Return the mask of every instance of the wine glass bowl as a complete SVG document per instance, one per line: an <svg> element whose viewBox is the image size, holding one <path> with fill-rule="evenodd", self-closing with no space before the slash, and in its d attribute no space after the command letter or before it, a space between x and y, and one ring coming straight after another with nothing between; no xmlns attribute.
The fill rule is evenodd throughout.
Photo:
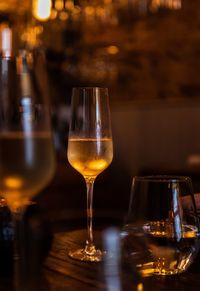
<svg viewBox="0 0 200 291"><path fill-rule="evenodd" d="M45 84L43 67L44 65L42 54L38 53L34 55L33 53L26 51L20 51L17 55L10 57L2 57L0 60L0 188L1 196L5 198L8 206L15 216L24 211L30 200L42 190L49 182L54 175L55 165L55 160L50 120L50 108Z"/></svg>
<svg viewBox="0 0 200 291"><path fill-rule="evenodd" d="M54 159L51 132L48 130L33 130L33 128L26 131L6 131L0 133L0 155L1 159L0 164L0 186L1 192L10 208L14 211L19 208L28 205L31 198L37 194L46 186L53 176L54 172ZM28 109L33 112L28 114L32 124L33 123L40 120L32 114L37 110L37 105L30 105ZM16 114L23 115L24 113L21 105L18 108L19 112L18 113L16 107Z"/></svg>
<svg viewBox="0 0 200 291"><path fill-rule="evenodd" d="M200 245L199 236L199 225L193 193L191 180L189 177L157 176L149 176L147 177L134 177L131 192L129 208L125 226L122 231L122 237L124 248L129 259L135 264L142 276L159 275L171 275L181 273L188 269L197 254Z"/></svg>
<svg viewBox="0 0 200 291"><path fill-rule="evenodd" d="M70 138L68 145L68 158L69 162L77 171L83 175L85 179L91 179L95 178L103 171L108 167L112 160L112 140L107 138L101 138L101 144L97 155L96 153L98 141L94 138L79 138L81 139L74 138Z"/></svg>
<svg viewBox="0 0 200 291"><path fill-rule="evenodd" d="M81 88L73 88L71 107L71 119L69 133L67 154L69 163L83 176L86 182L87 190L87 223L88 237L85 248L69 252L70 257L80 260L87 261L101 261L103 254L101 251L96 249L93 240L92 220L93 216L93 209L92 205L93 201L93 190L94 182L97 176L108 167L112 160L113 156L113 148L110 118L110 114L108 98L108 89L96 87L85 87Z"/></svg>

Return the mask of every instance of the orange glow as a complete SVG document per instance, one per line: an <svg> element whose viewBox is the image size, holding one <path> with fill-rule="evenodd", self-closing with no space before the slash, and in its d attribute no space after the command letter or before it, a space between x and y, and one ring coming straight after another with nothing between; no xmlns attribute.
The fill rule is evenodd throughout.
<svg viewBox="0 0 200 291"><path fill-rule="evenodd" d="M49 19L51 14L51 7L52 5L51 0L35 0L33 3L33 16L37 19L41 21L45 21Z"/></svg>
<svg viewBox="0 0 200 291"><path fill-rule="evenodd" d="M56 19L58 13L56 9L52 9L51 12L50 18L53 20L54 19Z"/></svg>
<svg viewBox="0 0 200 291"><path fill-rule="evenodd" d="M62 12L60 12L59 16L60 20L64 21L68 19L69 17L68 13L64 11Z"/></svg>
<svg viewBox="0 0 200 291"><path fill-rule="evenodd" d="M114 55L118 53L119 51L118 47L116 46L108 46L107 48L107 52L110 54Z"/></svg>
<svg viewBox="0 0 200 291"><path fill-rule="evenodd" d="M69 10L73 10L74 8L74 2L70 0L68 0L65 4L66 9Z"/></svg>
<svg viewBox="0 0 200 291"><path fill-rule="evenodd" d="M64 7L64 3L63 0L56 0L55 3L55 9L59 11L62 11Z"/></svg>
<svg viewBox="0 0 200 291"><path fill-rule="evenodd" d="M161 7L170 9L174 10L181 9L182 4L181 0L163 0L165 1L161 0L152 0L151 6L150 6L152 11L156 11Z"/></svg>
<svg viewBox="0 0 200 291"><path fill-rule="evenodd" d="M86 16L93 16L95 14L95 10L92 6L88 6L85 8L85 12Z"/></svg>
<svg viewBox="0 0 200 291"><path fill-rule="evenodd" d="M143 284L141 283L140 282L137 286L137 291L143 291Z"/></svg>
<svg viewBox="0 0 200 291"><path fill-rule="evenodd" d="M17 187L17 189L21 187L23 183L23 181L20 177L16 176L9 176L4 180L4 185L5 183L6 187L13 189L16 189Z"/></svg>

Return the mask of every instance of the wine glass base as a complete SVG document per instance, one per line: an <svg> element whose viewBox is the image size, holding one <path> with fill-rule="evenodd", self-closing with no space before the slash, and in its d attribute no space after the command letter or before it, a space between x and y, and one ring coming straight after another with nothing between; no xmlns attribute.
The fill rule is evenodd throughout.
<svg viewBox="0 0 200 291"><path fill-rule="evenodd" d="M90 255L86 252L84 248L82 249L80 249L72 251L69 252L69 257L70 257L77 260L81 261L92 262L98 262L102 261L104 256L105 256L105 252L103 252L97 249L92 255Z"/></svg>

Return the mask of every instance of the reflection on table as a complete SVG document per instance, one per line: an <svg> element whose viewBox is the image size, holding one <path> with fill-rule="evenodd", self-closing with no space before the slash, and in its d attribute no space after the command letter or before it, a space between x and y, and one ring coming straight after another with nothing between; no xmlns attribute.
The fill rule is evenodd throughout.
<svg viewBox="0 0 200 291"><path fill-rule="evenodd" d="M80 262L72 259L67 256L68 249L74 247L81 246L86 236L83 218L81 218L80 212L69 212L67 220L59 220L59 212L56 221L55 217L51 220L46 221L46 217L40 210L39 205L31 205L26 214L26 223L24 223L24 238L21 242L21 259L13 262L12 241L7 239L1 240L0 247L1 258L0 267L0 280L3 290L20 290L18 291L33 290L45 291L52 290L65 290L74 291L79 290L124 291L135 290L139 291L168 290L197 290L200 286L200 282L199 271L200 273L199 256L195 261L188 271L180 275L141 278L136 272L134 265L127 261L123 261L123 253L120 248L119 230L121 221L110 211L109 215L102 214L102 219L99 217L95 222L95 237L98 245L107 250L108 254L106 259L100 263L92 263ZM7 212L7 218L9 222L9 216Z"/></svg>

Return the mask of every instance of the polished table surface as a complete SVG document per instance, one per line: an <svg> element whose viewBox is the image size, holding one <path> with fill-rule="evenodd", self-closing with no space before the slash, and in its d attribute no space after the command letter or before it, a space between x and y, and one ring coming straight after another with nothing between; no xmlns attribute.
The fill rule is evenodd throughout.
<svg viewBox="0 0 200 291"><path fill-rule="evenodd" d="M10 242L8 241L1 244L0 281L1 290L16 291L60 291L65 290L74 291L78 290L95 291L124 291L135 290L139 291L172 290L199 290L200 286L200 256L196 258L190 269L180 275L166 276L157 276L142 278L136 273L134 266L128 266L121 261L111 256L99 263L80 262L72 259L67 255L69 250L78 246L82 246L86 238L86 231L84 228L84 219L75 219L71 218L69 221L46 222L42 215L36 211L25 217L26 221L24 227L25 232L23 240L20 258L13 261ZM108 218L109 223L106 223L105 217L103 225L101 226L101 218L96 224L94 235L96 243L100 247L104 245L104 234L111 231L117 234L119 229L117 219L112 221Z"/></svg>
<svg viewBox="0 0 200 291"><path fill-rule="evenodd" d="M125 265L118 262L118 268L116 268L115 261L111 258L100 263L91 263L79 262L68 257L66 252L71 248L80 246L86 235L83 230L78 230L67 233L59 233L55 235L51 250L47 259L45 262L45 273L53 289L58 290L102 290L124 291L135 290L140 291L144 290L148 291L159 290L199 290L200 286L200 262L198 258L197 259L188 271L180 275L166 276L158 276L142 278L136 273L134 267L130 268ZM98 242L98 236L100 236L102 232L94 232Z"/></svg>

